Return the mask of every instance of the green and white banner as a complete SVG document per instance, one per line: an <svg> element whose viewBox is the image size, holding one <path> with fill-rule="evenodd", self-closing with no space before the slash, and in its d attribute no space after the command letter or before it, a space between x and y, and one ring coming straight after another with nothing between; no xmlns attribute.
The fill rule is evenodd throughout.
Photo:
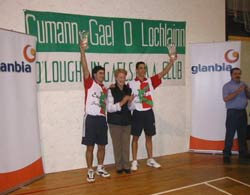
<svg viewBox="0 0 250 195"><path fill-rule="evenodd" d="M114 70L118 68L125 68L128 72L128 80L135 79L135 65L137 61L145 61L148 67L148 77L161 71L167 64L169 59L167 45L174 42L177 45L178 59L169 74L164 77L165 84L178 85L185 85L184 72L186 41L186 22L181 22L154 20L148 20L125 18L117 18L76 15L59 13L31 11L25 10L25 17L26 33L37 37L37 65L38 75L37 79L40 89L73 89L82 88L82 76L79 49L79 31L86 30L90 32L89 37L89 48L87 51L87 57L89 68L99 65L104 66L106 70L105 81L108 84L114 82Z"/></svg>

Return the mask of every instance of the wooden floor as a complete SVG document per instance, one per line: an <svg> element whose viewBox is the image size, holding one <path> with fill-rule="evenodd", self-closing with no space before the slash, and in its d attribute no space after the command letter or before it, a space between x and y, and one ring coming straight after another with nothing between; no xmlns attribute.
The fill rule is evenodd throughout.
<svg viewBox="0 0 250 195"><path fill-rule="evenodd" d="M111 172L111 178L109 179L96 176L96 182L89 184L86 180L86 169L81 169L57 173L48 174L43 178L10 194L11 195L96 195L153 195L174 195L187 195L191 194L198 195L200 194L205 195L207 194L216 195L230 194L235 195L250 195L250 165L242 165L238 164L237 156L233 156L231 165L224 165L222 162L222 155L183 153L181 154L170 155L157 158L158 162L162 164L162 168L156 169L146 166L146 160L139 161L140 165L139 170L130 174L125 174L119 175L116 173L113 165L106 166L106 169Z"/></svg>

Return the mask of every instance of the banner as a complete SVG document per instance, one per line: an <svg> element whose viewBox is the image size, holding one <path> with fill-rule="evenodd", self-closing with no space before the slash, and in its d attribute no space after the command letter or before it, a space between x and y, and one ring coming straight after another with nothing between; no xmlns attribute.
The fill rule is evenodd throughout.
<svg viewBox="0 0 250 195"><path fill-rule="evenodd" d="M0 40L1 44L0 53L0 194L8 192L20 186L28 183L40 177L44 174L40 149L39 129L38 125L37 104L36 68L35 64L36 42L36 38L32 36L27 35L2 29L0 29Z"/></svg>
<svg viewBox="0 0 250 195"><path fill-rule="evenodd" d="M125 68L128 72L128 80L135 79L135 65L137 61L145 61L148 66L148 77L161 71L167 64L169 59L167 45L174 42L177 45L178 59L169 74L164 77L164 85L185 85L184 71L186 43L186 22L179 22L155 20L148 20L125 18L119 18L88 16L46 12L41 12L25 10L25 18L26 32L37 37L38 42L37 47L37 57L38 77L37 81L40 89L77 89L82 88L82 76L79 49L79 31L86 30L90 32L89 37L89 48L87 51L87 58L90 68L99 65L104 66L106 70L105 81L108 84L114 82L114 70L118 68Z"/></svg>
<svg viewBox="0 0 250 195"><path fill-rule="evenodd" d="M223 85L227 82L231 80L230 73L231 68L240 66L241 47L240 42L223 42L219 43L191 44L191 65L192 99L192 115L191 126L190 149L193 150L209 150L207 151L215 150L222 151L224 148L224 143L226 128L225 129L226 111L225 102L223 101L222 92ZM234 140L234 146L233 150L237 150L236 140Z"/></svg>

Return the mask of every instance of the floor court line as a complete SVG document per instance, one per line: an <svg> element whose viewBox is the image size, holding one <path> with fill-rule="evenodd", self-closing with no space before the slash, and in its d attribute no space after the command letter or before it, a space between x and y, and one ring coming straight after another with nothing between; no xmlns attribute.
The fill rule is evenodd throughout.
<svg viewBox="0 0 250 195"><path fill-rule="evenodd" d="M213 185L206 182L204 182L204 184L216 190L228 195L232 195L232 194L225 191L215 186L213 186Z"/></svg>
<svg viewBox="0 0 250 195"><path fill-rule="evenodd" d="M236 182L246 186L250 188L250 185L246 183L240 181L230 177L225 177L228 179Z"/></svg>
<svg viewBox="0 0 250 195"><path fill-rule="evenodd" d="M185 186L179 188L175 188L173 189L160 192L152 194L149 195L159 195L172 192L177 191L188 188L197 186L211 182L217 181L229 178L227 177L223 177L215 179L202 182L198 183Z"/></svg>
<svg viewBox="0 0 250 195"><path fill-rule="evenodd" d="M220 177L222 178L212 179L214 180L209 180L207 181L194 184L185 186L179 188L175 188L170 190L163 191L158 193L150 194L153 195L159 195L168 193L181 190L184 189L186 189L192 187L198 186L203 184L215 189L219 191L228 195L233 195L217 187L212 185L213 184L208 184L211 182L220 181L218 180L228 179L241 184L246 186L250 188L250 185L246 183L240 181L230 177Z"/></svg>

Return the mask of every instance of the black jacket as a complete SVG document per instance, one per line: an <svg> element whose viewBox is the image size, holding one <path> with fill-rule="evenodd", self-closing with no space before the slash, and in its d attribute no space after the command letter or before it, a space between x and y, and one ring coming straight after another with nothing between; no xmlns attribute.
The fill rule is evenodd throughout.
<svg viewBox="0 0 250 195"><path fill-rule="evenodd" d="M126 126L131 124L131 112L128 108L128 104L126 103L121 107L121 111L113 112L115 113L109 113L108 111L107 117L108 123L111 124L117 125ZM123 90L119 90L121 89L115 83L115 87L110 89L111 91L111 93L114 99L114 104L121 101L125 95L131 95L132 90L126 85L123 88Z"/></svg>

